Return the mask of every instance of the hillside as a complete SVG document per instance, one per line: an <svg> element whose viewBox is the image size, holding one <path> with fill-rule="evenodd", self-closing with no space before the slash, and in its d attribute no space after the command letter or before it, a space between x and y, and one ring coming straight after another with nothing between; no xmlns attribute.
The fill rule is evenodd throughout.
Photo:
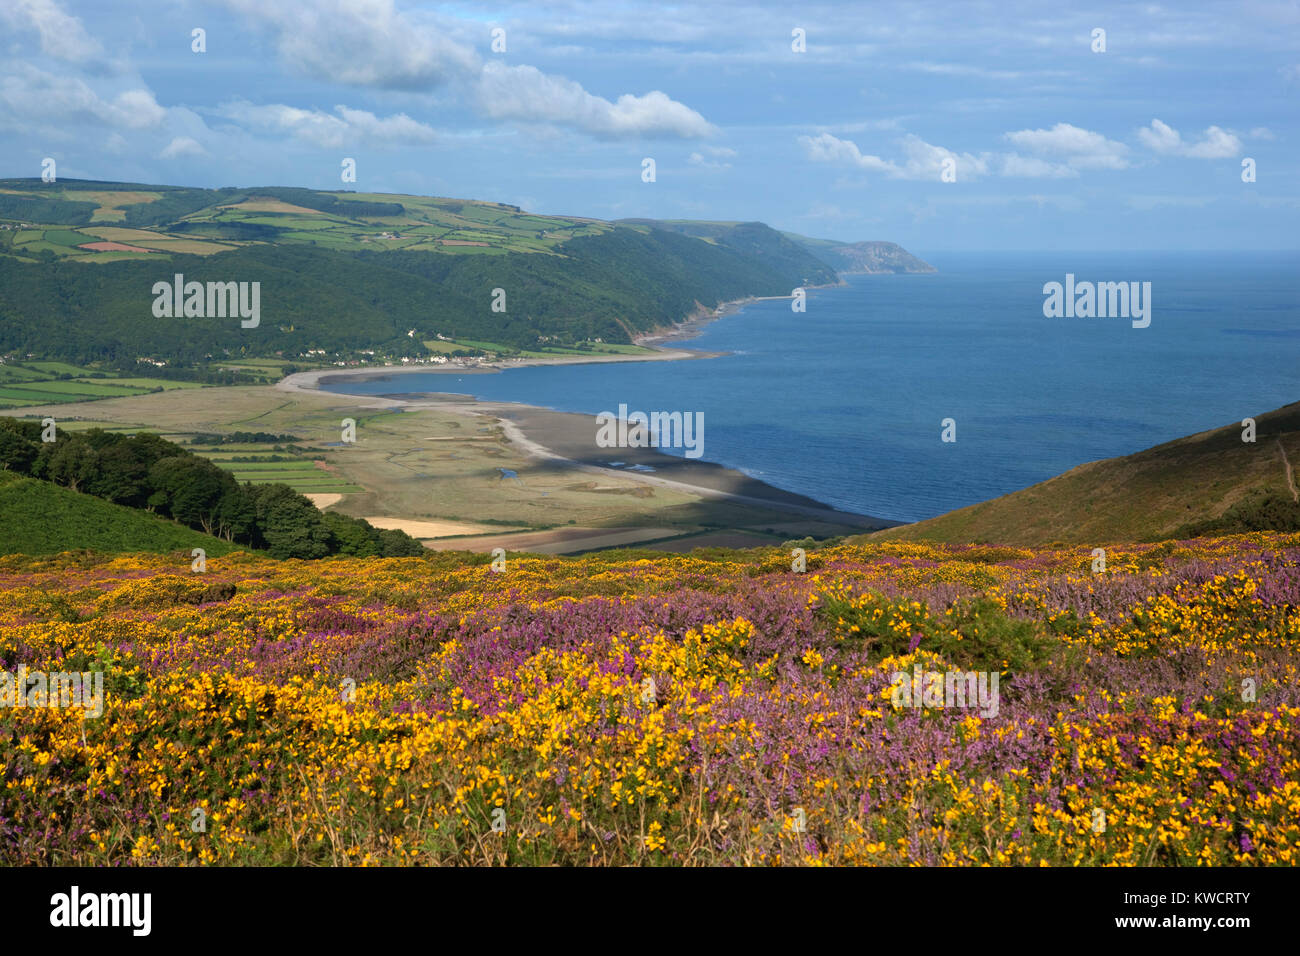
<svg viewBox="0 0 1300 956"><path fill-rule="evenodd" d="M1264 535L1113 549L1105 575L1090 572L1088 548L1039 551L889 543L809 549L807 573L793 573L785 547L728 555L511 556L495 574L487 554L285 563L249 554L214 559L199 577L158 556L0 559L0 657L38 671L103 669L102 719L59 719L35 707L0 707L8 784L0 827L0 859L11 866L374 865L650 866L655 865L1294 866L1300 839L1300 716L1295 655L1300 535ZM205 833L157 825L146 843L121 823L157 814L167 807L217 806Z"/></svg>
<svg viewBox="0 0 1300 956"><path fill-rule="evenodd" d="M1040 484L928 520L875 533L872 538L950 542L978 542L1030 546L1052 543L1098 543L1112 541L1150 541L1203 534L1300 527L1300 511L1290 469L1300 462L1300 402L1256 416L1256 442L1243 442L1240 422L1178 439L1129 456L1087 463Z"/></svg>
<svg viewBox="0 0 1300 956"><path fill-rule="evenodd" d="M0 554L48 555L71 550L88 549L103 553L149 552L154 553L190 552L194 548L203 548L208 556L223 555L241 548L154 514L112 503L47 482L0 470Z"/></svg>
<svg viewBox="0 0 1300 956"><path fill-rule="evenodd" d="M143 359L185 367L262 357L289 361L421 357L455 348L447 342L489 343L517 349L607 349L629 344L640 334L671 326L697 309L748 296L787 295L795 287L835 282L835 268L801 244L761 223L604 222L581 218L532 215L508 205L431 197L322 191L281 187L205 189L67 180L0 179L0 353L130 369ZM255 328L223 316L156 317L154 284L180 273L187 282L260 282L260 312Z"/></svg>
<svg viewBox="0 0 1300 956"><path fill-rule="evenodd" d="M882 241L863 241L850 243L810 238L791 233L781 233L784 237L801 246L842 273L865 274L934 273L936 269L895 243Z"/></svg>
<svg viewBox="0 0 1300 956"><path fill-rule="evenodd" d="M615 224L664 230L699 239L713 245L728 249L771 270L787 275L800 277L799 286L823 285L836 282L836 267L825 259L816 255L784 234L758 222L719 222L676 220L624 219Z"/></svg>

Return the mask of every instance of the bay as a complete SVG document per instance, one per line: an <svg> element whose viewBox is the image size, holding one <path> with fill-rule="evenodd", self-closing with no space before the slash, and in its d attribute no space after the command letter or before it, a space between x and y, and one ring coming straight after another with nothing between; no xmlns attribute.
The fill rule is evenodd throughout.
<svg viewBox="0 0 1300 956"><path fill-rule="evenodd" d="M934 253L924 257L940 270L936 275L848 276L843 286L809 290L806 313L794 313L785 300L756 302L705 327L686 347L728 353L704 360L521 367L495 374L409 373L380 380L334 382L331 391L353 394L442 391L592 414L618 410L704 412L704 458L839 508L896 520L917 520L1014 491L1092 460L1126 454L1300 400L1300 257L1293 253L1051 253ZM1079 281L1152 282L1152 322L1140 330L1123 318L1045 318L1043 285L1063 281L1069 272ZM942 421L956 421L956 442L941 442Z"/></svg>

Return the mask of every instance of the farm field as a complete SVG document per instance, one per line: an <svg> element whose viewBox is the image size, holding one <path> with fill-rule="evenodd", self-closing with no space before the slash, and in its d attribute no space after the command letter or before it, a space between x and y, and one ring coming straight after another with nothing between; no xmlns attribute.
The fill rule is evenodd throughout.
<svg viewBox="0 0 1300 956"><path fill-rule="evenodd" d="M71 708L0 708L0 734L16 742L5 758L0 842L8 864L103 865L159 864L998 865L1293 865L1300 860L1300 535L1259 534L1108 549L1106 571L1094 574L1090 549L1042 550L890 542L810 551L802 574L782 549L686 556L636 552L561 558L511 556L494 572L486 555L278 562L241 552L209 559L206 574L191 574L188 556L0 558L0 667L105 671L102 717ZM944 674L979 676L989 694L945 698ZM182 824L204 808L206 833Z"/></svg>
<svg viewBox="0 0 1300 956"><path fill-rule="evenodd" d="M147 189L101 190L67 187L52 189L44 187L2 191L9 195L46 198L69 203L98 203L87 226L37 226L16 230L9 252L26 258L46 250L58 256L90 262L178 255L211 255L262 241L312 244L347 250L395 250L415 248L449 255L521 252L554 255L557 244L572 238L603 234L612 228L608 223L582 218L532 215L499 203L397 194L337 193L267 189L225 190L214 192L207 205L171 221L152 222L147 229L122 225L133 206L150 216L151 207L167 205L165 193ZM139 248L139 252L107 252L84 248L101 242L120 243ZM307 201L328 204L326 209L308 208L271 194L299 194Z"/></svg>
<svg viewBox="0 0 1300 956"><path fill-rule="evenodd" d="M63 403L77 403L95 399L138 396L162 390L203 387L198 383L153 379L143 376L120 377L114 372L104 372L55 361L29 361L24 363L9 363L0 365L0 409Z"/></svg>

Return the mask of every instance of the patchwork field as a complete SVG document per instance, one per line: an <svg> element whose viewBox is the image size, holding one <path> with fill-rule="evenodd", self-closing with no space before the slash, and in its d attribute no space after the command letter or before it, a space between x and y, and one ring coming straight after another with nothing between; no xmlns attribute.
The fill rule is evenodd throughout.
<svg viewBox="0 0 1300 956"><path fill-rule="evenodd" d="M30 361L23 363L0 364L0 408L18 408L64 402L77 403L90 399L138 396L162 390L199 387L197 383L180 382L142 377L120 377L114 372L105 372L54 361Z"/></svg>
<svg viewBox="0 0 1300 956"><path fill-rule="evenodd" d="M510 206L489 202L404 195L340 192L280 191L293 195L333 197L330 209L314 209L270 194L278 190L242 190L212 191L209 204L142 229L123 224L131 207L162 208L175 201L166 193L147 189L100 190L69 187L58 188L0 189L0 194L76 203L98 203L85 226L37 226L17 231L8 252L26 258L47 250L58 256L93 262L171 254L210 255L256 242L314 243L337 249L421 249L449 255L518 252L553 254L556 245L571 238L604 233L613 227L597 220L531 215ZM374 214L379 208L401 208L400 214Z"/></svg>

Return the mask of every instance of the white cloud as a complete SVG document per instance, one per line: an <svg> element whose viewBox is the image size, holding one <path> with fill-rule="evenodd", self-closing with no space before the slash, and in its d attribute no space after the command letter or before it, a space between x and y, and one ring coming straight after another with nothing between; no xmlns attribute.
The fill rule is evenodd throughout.
<svg viewBox="0 0 1300 956"><path fill-rule="evenodd" d="M290 66L310 76L347 85L411 91L429 90L449 80L477 72L480 57L471 48L454 40L431 19L412 16L397 10L393 0L318 0L312 3L285 4L260 0L226 0L228 6L277 31L279 53Z"/></svg>
<svg viewBox="0 0 1300 956"><path fill-rule="evenodd" d="M1251 129L1247 135L1250 139L1255 139L1271 141L1276 139L1275 135L1268 127L1256 127Z"/></svg>
<svg viewBox="0 0 1300 956"><path fill-rule="evenodd" d="M1040 156L1055 158L1071 169L1122 169L1128 166L1126 155L1128 148L1122 143L1108 139L1101 134L1077 127L1067 123L1058 123L1050 129L1024 130L1006 133L1005 138L1018 147Z"/></svg>
<svg viewBox="0 0 1300 956"><path fill-rule="evenodd" d="M13 125L55 123L71 126L83 123L92 123L133 130L146 130L161 126L168 112L158 104L152 92L139 88L122 91L111 99L105 99L78 77L45 72L25 64L17 64L16 70L0 78L0 126L9 120Z"/></svg>
<svg viewBox="0 0 1300 956"><path fill-rule="evenodd" d="M699 113L657 91L638 96L626 93L613 102L589 93L576 81L545 74L531 66L510 66L494 61L485 66L478 83L478 101L485 112L493 118L546 123L577 129L598 137L657 136L696 138L710 135L716 130Z"/></svg>
<svg viewBox="0 0 1300 956"><path fill-rule="evenodd" d="M317 0L313 3L286 5L257 0L225 0L226 4L264 28L269 26L275 33L279 54L290 67L320 79L350 86L424 92L446 83L466 85L479 108L492 119L551 125L580 131L601 138L660 136L695 138L711 135L715 130L699 113L656 90L639 96L625 93L612 102L588 92L577 82L524 65L509 66L496 59L484 62L473 46L475 36L487 42L487 28L478 22L398 9L393 0Z"/></svg>
<svg viewBox="0 0 1300 956"><path fill-rule="evenodd" d="M902 162L884 159L876 155L863 153L853 141L839 138L829 133L822 133L816 137L800 136L798 140L804 147L808 158L814 161L851 166L871 172L882 172L893 178L915 180L940 179L945 160L953 160L958 181L985 175L989 172L991 157L987 154L958 153L926 142L917 136L910 134L900 140L904 158Z"/></svg>
<svg viewBox="0 0 1300 956"><path fill-rule="evenodd" d="M217 113L244 126L287 135L322 148L337 148L362 141L390 145L422 144L432 142L436 137L434 129L403 114L396 114L383 119L368 111L351 109L342 105L336 106L333 114L314 109L310 110L279 104L257 106L242 100L221 105Z"/></svg>
<svg viewBox="0 0 1300 956"><path fill-rule="evenodd" d="M159 153L159 158L166 159L172 159L188 157L195 157L208 155L207 151L195 140L190 137L180 136L172 139L170 143Z"/></svg>
<svg viewBox="0 0 1300 956"><path fill-rule="evenodd" d="M705 145L698 151L692 152L688 158L689 164L712 169L724 169L731 168L731 163L726 161L737 156L737 151L730 148Z"/></svg>
<svg viewBox="0 0 1300 956"><path fill-rule="evenodd" d="M0 19L13 30L30 30L39 34L41 51L47 55L68 62L83 62L101 57L103 51L100 43L87 33L80 19L65 13L55 0L4 0L0 5Z"/></svg>
<svg viewBox="0 0 1300 956"><path fill-rule="evenodd" d="M1206 129L1200 141L1193 143L1185 142L1179 132L1156 118L1151 124L1138 130L1138 138L1150 149L1158 153L1184 156L1194 158L1215 159L1228 158L1238 155L1242 149L1241 141L1237 136L1214 125Z"/></svg>
<svg viewBox="0 0 1300 956"><path fill-rule="evenodd" d="M940 179L945 160L954 160L958 182L993 174L1009 178L1044 179L1078 178L1081 169L1127 167L1126 146L1096 133L1065 124L1059 124L1051 130L1026 130L1004 134L1006 138L1033 155L1024 155L1019 152L958 152L928 143L917 136L909 134L901 139L902 159L896 160L862 152L854 142L825 132L817 136L800 136L799 140L810 159L885 174L893 178L916 180Z"/></svg>

